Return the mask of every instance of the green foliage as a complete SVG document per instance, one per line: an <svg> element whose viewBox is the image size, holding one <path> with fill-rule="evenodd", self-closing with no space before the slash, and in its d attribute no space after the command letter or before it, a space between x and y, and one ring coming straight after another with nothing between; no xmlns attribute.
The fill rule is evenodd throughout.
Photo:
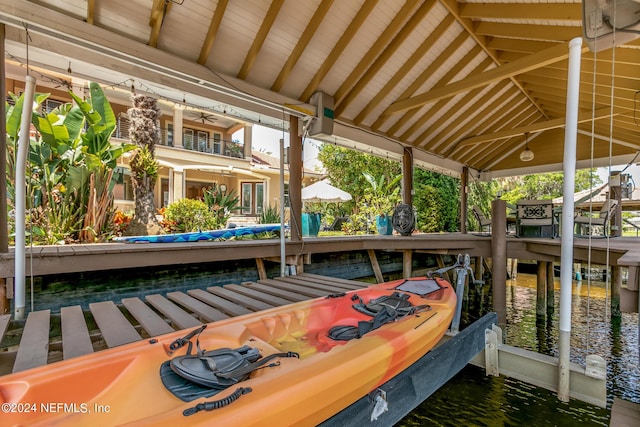
<svg viewBox="0 0 640 427"><path fill-rule="evenodd" d="M401 173L401 167L398 162L328 144L323 144L319 149L318 157L331 180L332 184L351 194L354 199L341 205L346 212L360 209L361 198L370 191L371 185L362 173L364 171L377 178L383 177L384 183L389 183Z"/></svg>
<svg viewBox="0 0 640 427"><path fill-rule="evenodd" d="M217 228L223 228L226 224L231 215L232 212L240 209L240 198L233 189L228 192L222 191L217 184L213 184L213 185L203 190L204 198L204 202L213 213L217 223Z"/></svg>
<svg viewBox="0 0 640 427"><path fill-rule="evenodd" d="M459 231L460 205L460 179L417 168L414 171L414 192L413 205L417 212L417 229L426 232L452 232Z"/></svg>
<svg viewBox="0 0 640 427"><path fill-rule="evenodd" d="M133 148L130 144L111 145L109 141L116 124L115 117L99 85L90 82L91 97L85 101L70 93L77 102L77 106L67 103L46 114L38 114L36 111L49 94L37 94L34 98L36 105L31 122L38 132L38 138L31 140L28 154L27 199L27 208L32 231L31 236L34 243L57 243L63 241L75 241L89 235L94 240L96 234L110 233L113 211L112 192L115 181L112 177L117 160L123 153ZM7 130L8 162L7 166L9 206L14 206L15 192L15 166L12 161L15 155L24 98L13 95L15 106L7 106Z"/></svg>
<svg viewBox="0 0 640 427"><path fill-rule="evenodd" d="M138 148L130 160L131 176L138 180L142 181L146 178L153 181L157 179L159 172L159 164L152 153L150 151L146 145L141 148Z"/></svg>
<svg viewBox="0 0 640 427"><path fill-rule="evenodd" d="M194 232L217 229L219 224L215 215L207 205L203 201L192 199L184 198L170 204L164 211L164 222L163 226L168 233L181 232Z"/></svg>
<svg viewBox="0 0 640 427"><path fill-rule="evenodd" d="M280 223L281 221L279 209L277 205L273 207L270 205L264 209L259 219L259 224L271 224Z"/></svg>

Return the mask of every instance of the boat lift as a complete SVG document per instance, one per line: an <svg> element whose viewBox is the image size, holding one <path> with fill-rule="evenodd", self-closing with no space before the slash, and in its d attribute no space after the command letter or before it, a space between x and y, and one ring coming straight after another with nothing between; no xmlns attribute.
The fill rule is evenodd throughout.
<svg viewBox="0 0 640 427"><path fill-rule="evenodd" d="M460 371L469 363L486 369L486 374L496 376L502 374L553 391L558 391L558 358L503 344L502 330L498 326L498 317L495 312L489 313L459 332L459 327L465 282L469 273L473 284L482 284L482 281L476 281L471 268L469 254L459 254L455 264L431 272L428 276L441 275L451 270L456 270L456 293L458 300L450 329L437 346L401 373L321 424L322 427L360 427L364 425L381 426L393 426L435 392ZM570 396L593 405L606 407L606 363L600 356L588 355L585 368L575 363L570 363Z"/></svg>

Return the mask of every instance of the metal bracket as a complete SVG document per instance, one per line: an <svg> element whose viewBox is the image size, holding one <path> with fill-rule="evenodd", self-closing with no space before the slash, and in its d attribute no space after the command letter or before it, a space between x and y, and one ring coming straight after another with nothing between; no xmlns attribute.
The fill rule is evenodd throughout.
<svg viewBox="0 0 640 427"><path fill-rule="evenodd" d="M492 325L492 329L485 329L485 363L486 375L499 376L499 360L498 356L499 352L499 347L502 341L502 330L495 325Z"/></svg>
<svg viewBox="0 0 640 427"><path fill-rule="evenodd" d="M598 355L591 354L586 356L585 375L589 377L601 380L606 380L606 362L604 358Z"/></svg>

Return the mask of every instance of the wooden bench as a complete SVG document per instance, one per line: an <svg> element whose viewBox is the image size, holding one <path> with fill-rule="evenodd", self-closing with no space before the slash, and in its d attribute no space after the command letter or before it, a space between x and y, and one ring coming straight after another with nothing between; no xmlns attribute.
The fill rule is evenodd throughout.
<svg viewBox="0 0 640 427"><path fill-rule="evenodd" d="M153 310L137 297L135 297L122 299L122 304L127 310L138 322L142 327L151 337L173 332L174 330L165 320L153 311Z"/></svg>
<svg viewBox="0 0 640 427"><path fill-rule="evenodd" d="M86 354L92 353L94 349L92 343L87 326L82 308L78 305L74 306L66 307L61 307L61 329L62 337L63 359L68 359Z"/></svg>
<svg viewBox="0 0 640 427"><path fill-rule="evenodd" d="M171 292L166 295L169 299L185 307L199 316L207 322L213 322L230 317L225 314L202 302L182 292Z"/></svg>
<svg viewBox="0 0 640 427"><path fill-rule="evenodd" d="M240 304L254 311L266 310L274 307L276 305L271 305L264 302L260 300L237 293L231 290L218 286L208 287L207 291L213 294L231 301L237 304Z"/></svg>
<svg viewBox="0 0 640 427"><path fill-rule="evenodd" d="M291 291L273 287L267 284L248 282L250 283L244 283L243 286L253 289L258 290L265 293L279 297L295 302L304 300L309 299L308 297Z"/></svg>
<svg viewBox="0 0 640 427"><path fill-rule="evenodd" d="M165 316L180 330L196 327L202 324L199 320L159 294L154 294L145 296L145 300L157 310Z"/></svg>
<svg viewBox="0 0 640 427"><path fill-rule="evenodd" d="M257 290L249 288L250 287L234 284L228 284L223 287L224 289L228 289L239 294L245 295L264 302L273 306L280 306L290 304L292 301Z"/></svg>
<svg viewBox="0 0 640 427"><path fill-rule="evenodd" d="M229 316L239 316L253 312L246 308L201 289L196 289L194 290L190 290L186 293L191 296L211 307L221 311Z"/></svg>
<svg viewBox="0 0 640 427"><path fill-rule="evenodd" d="M93 303L89 304L90 310L97 324L108 347L113 347L137 341L142 338L124 315L112 301L105 301L103 302Z"/></svg>
<svg viewBox="0 0 640 427"><path fill-rule="evenodd" d="M23 331L13 368L13 373L44 365L48 362L50 316L50 310L42 310L29 313Z"/></svg>

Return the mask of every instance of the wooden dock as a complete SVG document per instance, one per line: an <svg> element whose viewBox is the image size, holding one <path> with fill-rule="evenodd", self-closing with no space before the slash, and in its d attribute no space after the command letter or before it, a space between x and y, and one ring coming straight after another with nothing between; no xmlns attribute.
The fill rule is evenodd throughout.
<svg viewBox="0 0 640 427"><path fill-rule="evenodd" d="M165 295L159 294L146 295L143 300L139 298L124 298L119 305L111 301L91 303L89 312L83 312L80 306L63 307L60 312L61 336L51 336L51 310L43 310L30 312L24 324L19 344L0 354L0 375L24 370L148 338L199 325L295 302L366 287L367 283L305 273L300 275L191 290L185 292L170 292ZM9 325L10 315L1 315L0 320L0 343L5 335Z"/></svg>

